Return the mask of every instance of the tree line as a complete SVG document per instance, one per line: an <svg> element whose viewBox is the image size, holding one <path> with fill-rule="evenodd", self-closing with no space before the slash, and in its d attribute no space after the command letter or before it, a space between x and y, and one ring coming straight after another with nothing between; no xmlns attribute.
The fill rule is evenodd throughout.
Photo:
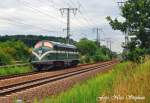
<svg viewBox="0 0 150 103"><path fill-rule="evenodd" d="M0 42L0 65L14 64L16 61L24 61L24 62L28 61L28 59L31 53L31 49L27 46L21 41L18 41L11 40L4 42Z"/></svg>
<svg viewBox="0 0 150 103"><path fill-rule="evenodd" d="M26 36L21 35L17 35L13 36L1 36L0 39L0 65L16 64L15 63L15 61L29 62L34 44L41 40L50 40L52 41L64 43L65 42L65 38L59 38L55 37L51 38L52 37L38 36L30 36L32 35ZM96 42L91 40L89 40L85 38L84 38L77 42L73 40L72 39L72 43L77 46L80 55L80 59L81 63L91 63L101 61L106 61L112 59L112 58L117 55L104 46L98 46ZM53 39L54 38L56 39Z"/></svg>
<svg viewBox="0 0 150 103"><path fill-rule="evenodd" d="M44 40L48 40L57 42L66 43L66 38L60 37L49 36L45 36L39 35L40 36L36 35L3 35L5 36L0 36L0 42L4 42L12 40L15 41L19 41L17 40L21 41L29 47L34 47L35 44L39 41ZM72 39L70 39L70 43L73 44L74 44L76 43L77 42Z"/></svg>
<svg viewBox="0 0 150 103"><path fill-rule="evenodd" d="M80 55L80 62L83 63L92 63L102 61L106 61L111 60L111 59L116 57L118 55L114 52L113 52L109 49L104 46L101 46L97 45L96 41L89 40L86 38L82 38L76 45L79 51Z"/></svg>

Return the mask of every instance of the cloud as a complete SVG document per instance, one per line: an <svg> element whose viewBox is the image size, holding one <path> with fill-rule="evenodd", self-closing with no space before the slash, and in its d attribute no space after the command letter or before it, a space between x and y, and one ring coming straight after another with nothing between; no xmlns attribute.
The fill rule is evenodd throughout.
<svg viewBox="0 0 150 103"><path fill-rule="evenodd" d="M121 44L124 40L124 37L123 37L121 32L112 30L107 20L106 21L106 16L117 17L119 17L119 10L115 1L113 0L104 0L106 1L98 0L86 0L4 0L4 1L0 3L0 22L1 20L0 29L0 34L10 34L8 35L17 34L34 34L38 35L41 34L45 35L62 36L66 36L66 34L62 29L66 28L66 13L65 11L63 16L62 16L59 10L60 8L67 7L75 7L79 8L80 12L77 12L75 17L72 13L71 16L71 28L72 38L73 38L78 41L81 38L86 37L92 40L95 40L96 36L97 35L93 32L93 28L98 27L102 28L104 32L102 32L101 37L102 38L111 38L113 42L114 40L113 49L114 51L121 52L122 50ZM51 31L58 31L56 32L49 32Z"/></svg>

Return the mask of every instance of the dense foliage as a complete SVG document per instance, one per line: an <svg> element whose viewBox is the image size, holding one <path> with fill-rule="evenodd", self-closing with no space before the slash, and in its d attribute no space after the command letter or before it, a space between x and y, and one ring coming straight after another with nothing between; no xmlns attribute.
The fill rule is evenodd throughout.
<svg viewBox="0 0 150 103"><path fill-rule="evenodd" d="M30 47L31 48L33 48L35 44L39 41L44 40L48 40L58 42L65 43L66 41L66 39L61 37L55 37L45 36L39 35L41 36L31 35L9 35L11 36L6 35L4 36L0 36L0 65L12 64L16 61L28 61L30 57L31 51ZM71 39L71 41L70 39L71 44L75 44L76 42Z"/></svg>
<svg viewBox="0 0 150 103"><path fill-rule="evenodd" d="M47 37L43 37L39 38L36 36L33 36L33 37L29 35L30 36L5 36L0 38L0 45L0 65L12 64L16 61L28 61L30 57L31 51L31 50L24 42L27 42L33 39L33 40L30 46L32 46L34 43L35 42L41 39L46 41ZM104 46L100 46L100 47L96 45L96 42L89 40L85 38L83 39L81 39L78 43L74 42L77 46L78 50L79 50L80 54L81 63L87 63L92 62L103 61L110 60L112 58L112 54L113 54L109 49ZM8 38L8 39L6 42L5 39ZM59 40L57 41L61 40L61 39L57 39ZM19 41L16 40L19 39ZM63 40L65 40L66 39L62 39ZM23 40L23 43L22 41L20 40ZM9 38L12 37L14 38ZM54 41L56 40L51 40ZM64 41L59 41L62 42ZM35 37L35 39L33 38Z"/></svg>
<svg viewBox="0 0 150 103"><path fill-rule="evenodd" d="M13 59L10 54L6 53L1 49L0 50L0 65L2 65L11 64L13 60Z"/></svg>
<svg viewBox="0 0 150 103"><path fill-rule="evenodd" d="M33 47L38 41L44 40L48 40L58 42L65 43L66 41L66 39L61 37L55 37L49 36L45 36L39 35L41 36L31 35L13 35L9 36L8 35L4 36L0 36L0 42L5 42L10 40L19 41L17 40L21 41L29 47ZM73 44L77 43L73 40L71 39L70 39L70 43Z"/></svg>
<svg viewBox="0 0 150 103"><path fill-rule="evenodd" d="M97 46L95 42L87 39L85 38L81 39L77 44L77 47L80 53L80 59L81 63L84 63L95 62L109 60L112 58L112 52L107 48L103 46Z"/></svg>
<svg viewBox="0 0 150 103"><path fill-rule="evenodd" d="M0 42L0 64L2 65L11 64L15 62L16 61L26 61L28 60L30 55L30 51L29 49L23 42L19 41L8 41L4 42Z"/></svg>
<svg viewBox="0 0 150 103"><path fill-rule="evenodd" d="M149 53L147 52L143 53L144 51L148 51L150 47L150 13L150 1L148 0L127 0L121 8L122 15L121 16L126 20L124 21L119 21L117 18L113 20L112 21L111 17L107 17L107 19L114 30L119 30L125 33L128 33L128 35L135 35L136 37L136 38L126 45L125 48L125 53L127 49L128 51L126 55L129 57L130 56L129 60L139 60L140 57L141 59L141 54ZM138 58L138 59L135 58L139 57ZM147 50L144 50L145 49Z"/></svg>

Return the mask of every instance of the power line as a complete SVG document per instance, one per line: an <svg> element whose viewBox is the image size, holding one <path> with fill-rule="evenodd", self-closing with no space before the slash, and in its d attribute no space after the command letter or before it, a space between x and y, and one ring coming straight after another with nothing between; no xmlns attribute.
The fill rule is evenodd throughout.
<svg viewBox="0 0 150 103"><path fill-rule="evenodd" d="M5 17L0 17L0 19L7 21L12 24L16 24L16 23L20 25L29 26L30 27L39 29L43 31L50 32L57 32L55 31L51 30L53 31L45 29L41 27L29 24L24 23L19 21L14 21L14 19L4 18ZM17 19L17 18L16 17L16 19Z"/></svg>
<svg viewBox="0 0 150 103"><path fill-rule="evenodd" d="M85 15L84 17L84 14L80 9L82 5L78 2L78 5L76 4L71 0L68 1L70 1L70 4L68 3L66 1L66 3L70 8L72 6L70 5L71 3L73 8L74 7L78 7L79 9L78 10L83 19L88 25L92 25L94 24L90 23L91 19L90 21ZM80 20L81 22L81 19L79 19ZM77 19L78 19L78 18L77 17ZM91 29L91 28L90 27L90 29ZM82 21L82 22L83 22L83 21Z"/></svg>
<svg viewBox="0 0 150 103"><path fill-rule="evenodd" d="M86 19L86 17L84 17L84 16L80 10L78 10L80 15L81 15L81 17L77 16L74 17L76 18L81 30L81 27L84 27L82 26L84 24L86 25L88 24L88 26L86 26L87 29L92 29L89 27L91 25L90 22ZM70 1L70 4L69 3L66 3L69 7L79 7L80 8L80 6L74 3L72 0L69 0ZM71 5L70 4L71 4Z"/></svg>
<svg viewBox="0 0 150 103"><path fill-rule="evenodd" d="M48 17L56 19L56 18L57 18L59 17L57 17L53 15L51 15L47 12L48 13L44 12L43 12L40 10L31 6L30 7L31 3L27 2L24 1L24 2L21 3L25 5L24 6L33 10L39 13L40 14L44 15ZM64 23L66 22L60 19L60 18L56 20L60 20L59 21Z"/></svg>
<svg viewBox="0 0 150 103"><path fill-rule="evenodd" d="M28 2L24 1L25 2L19 2L25 5L24 6L32 10L33 11L38 13L39 14L49 17L48 19L53 20L49 18L57 19L54 21L57 21L61 26L64 22L65 24L66 22L57 16L57 17L53 15L49 15L51 14L48 12L44 12L37 8L32 7L32 4ZM52 6L53 8L58 10L56 7ZM47 4L51 2L49 0ZM54 5L54 2L51 3ZM59 20L60 22L58 22ZM62 23L60 23L61 21ZM39 1L40 3L40 0ZM42 1L42 3L43 3L43 2ZM63 27L61 27L61 28L62 28Z"/></svg>
<svg viewBox="0 0 150 103"><path fill-rule="evenodd" d="M56 7L54 1L55 0L47 0L48 3L53 4L51 5L50 6L57 10L58 10L60 9Z"/></svg>
<svg viewBox="0 0 150 103"><path fill-rule="evenodd" d="M87 13L85 7L85 5L83 6L80 1L77 0L77 2L79 6L79 11L81 14L82 15L83 15L86 21L90 24L94 25L95 26L96 25L91 18L88 17L87 19L87 16L84 16L83 13L84 12ZM81 11L82 8L83 12Z"/></svg>
<svg viewBox="0 0 150 103"><path fill-rule="evenodd" d="M47 0L49 4L50 3L50 4L53 4L52 7L55 9L58 10L58 7L55 6L55 4L53 0ZM72 22L72 24L80 26L81 27L82 27L81 24L84 24L80 22L81 20L79 19L79 20L77 20L77 23ZM73 2L71 4L65 1L64 2L68 7L73 7L74 5ZM76 19L78 18L75 16ZM40 0L38 0L39 2ZM72 4L72 5L71 5ZM55 17L56 18L56 17ZM83 21L82 22L83 22Z"/></svg>
<svg viewBox="0 0 150 103"><path fill-rule="evenodd" d="M97 35L96 39L97 45L100 46L100 32L102 32L102 28L94 28L94 32L95 30Z"/></svg>
<svg viewBox="0 0 150 103"><path fill-rule="evenodd" d="M63 15L66 10L67 12L67 39L66 37L67 41L68 45L69 44L70 32L70 16L71 10L73 14L76 15L76 11L79 9L75 8L60 8L60 11L62 15Z"/></svg>
<svg viewBox="0 0 150 103"><path fill-rule="evenodd" d="M26 5L26 7L30 8L31 9L43 15L53 18L55 18L55 19L59 17L51 16L51 15L49 15L48 13L45 13L45 12L41 12L42 11L36 8L33 8L33 7L29 6L27 4L30 4L31 5L31 3L28 3L28 2L24 3ZM66 23L64 20L63 21L60 18L59 21L63 22L63 23ZM72 24L75 24L75 25L82 26L81 25L77 23L77 24L73 23ZM54 2L52 1L53 4L54 5ZM56 7L54 9L58 10L58 9L56 9ZM56 20L57 22L58 20ZM50 4L50 1L49 1ZM62 24L62 23L59 23ZM68 5L68 3L67 4ZM54 6L53 6L54 7Z"/></svg>
<svg viewBox="0 0 150 103"><path fill-rule="evenodd" d="M111 49L109 50L111 51L112 50L112 46L113 40L112 42L111 38L104 38L106 42L107 48Z"/></svg>
<svg viewBox="0 0 150 103"><path fill-rule="evenodd" d="M128 32L129 34L129 29L128 27L126 32L124 32L125 36L125 47L128 43L129 41ZM117 2L117 3L120 8L124 6L125 2L121 1L119 2Z"/></svg>
<svg viewBox="0 0 150 103"><path fill-rule="evenodd" d="M75 17L77 20L76 19L78 26L82 27L83 24L85 24L86 21L85 21L85 19L83 19L85 21L84 23L81 19L81 18L79 18L78 16L75 16ZM70 1L70 3L67 2L65 2L67 6L68 5L68 7L77 7L76 4L73 1ZM78 11L80 11L78 10ZM81 23L82 22L82 23ZM74 24L74 23L73 23ZM82 25L81 25L82 24Z"/></svg>
<svg viewBox="0 0 150 103"><path fill-rule="evenodd" d="M125 2L120 1L116 3L119 5L117 6L122 7Z"/></svg>
<svg viewBox="0 0 150 103"><path fill-rule="evenodd" d="M87 16L85 16L83 12L82 13L81 9L82 8L84 7L80 4L79 5L79 12L80 14L87 23L87 24L95 26L94 22L93 24L92 21L93 20L88 19ZM82 9L83 11L85 9Z"/></svg>

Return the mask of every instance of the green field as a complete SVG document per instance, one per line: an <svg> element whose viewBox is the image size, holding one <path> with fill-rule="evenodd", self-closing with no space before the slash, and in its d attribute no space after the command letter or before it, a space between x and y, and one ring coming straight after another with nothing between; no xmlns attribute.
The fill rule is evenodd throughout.
<svg viewBox="0 0 150 103"><path fill-rule="evenodd" d="M114 69L106 73L102 73L83 83L75 85L73 88L65 92L63 92L57 95L58 96L49 97L45 98L42 103L97 103L98 101L98 97L101 97L102 95L107 96L120 95L124 96L128 95L145 96L146 100L141 102L146 103L150 103L150 80L149 82L150 74L150 61L147 62L143 64L138 64L127 62L119 64L118 65L114 67ZM123 100L125 101L121 101L121 103L126 103L129 101ZM113 103L117 103L117 101L110 101ZM133 100L131 103L138 102ZM39 103L36 99L35 103ZM105 103L105 101L102 101L102 103ZM107 101L108 103L110 102L108 101Z"/></svg>
<svg viewBox="0 0 150 103"><path fill-rule="evenodd" d="M11 75L23 73L27 73L32 71L32 68L29 66L24 66L22 67L16 67L4 68L0 68L0 76Z"/></svg>

